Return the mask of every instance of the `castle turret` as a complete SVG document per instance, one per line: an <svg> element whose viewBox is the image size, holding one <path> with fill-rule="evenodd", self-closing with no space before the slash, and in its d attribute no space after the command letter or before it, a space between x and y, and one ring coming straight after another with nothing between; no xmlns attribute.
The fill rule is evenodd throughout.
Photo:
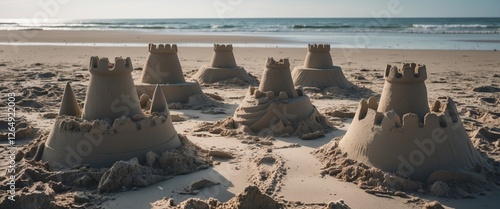
<svg viewBox="0 0 500 209"><path fill-rule="evenodd" d="M237 67L236 61L233 52L233 48L231 44L226 45L222 44L214 44L214 52L210 66L212 67L223 68L233 68Z"/></svg>
<svg viewBox="0 0 500 209"><path fill-rule="evenodd" d="M298 96L297 92L294 87L293 81L290 72L290 64L288 59L282 59L275 61L272 57L268 57L266 61L266 67L264 71L262 76L261 81L259 88L260 91L265 92L270 91L274 92L276 96L279 96L280 92L285 92L289 98L294 98Z"/></svg>
<svg viewBox="0 0 500 209"><path fill-rule="evenodd" d="M426 87L424 82L427 78L426 69L425 65L417 65L414 63L405 63L401 69L399 69L395 66L388 65L385 72L385 82L383 91L377 111L382 112L387 112L391 110L401 116L407 113L415 113L423 123L424 116L429 112L427 93Z"/></svg>
<svg viewBox="0 0 500 209"><path fill-rule="evenodd" d="M308 47L308 52L305 59L304 63L304 67L307 68L324 69L328 69L332 68L333 64L333 63L330 52L330 45L328 44L309 44Z"/></svg>
<svg viewBox="0 0 500 209"><path fill-rule="evenodd" d="M178 50L176 44L164 44L166 45L161 44L157 45L153 44L149 44L149 54L140 79L142 83L157 84L171 84L184 83L185 81L180 62L177 54Z"/></svg>
<svg viewBox="0 0 500 209"><path fill-rule="evenodd" d="M325 88L329 87L350 88L355 86L347 80L344 75L341 68L338 66L333 65L332 58L330 52L330 44L309 44L308 49L303 66L298 66L293 69L292 74L294 84L298 86L313 87Z"/></svg>
<svg viewBox="0 0 500 209"><path fill-rule="evenodd" d="M59 116L64 115L69 116L80 117L82 113L80 107L76 98L69 82L66 85L63 95L61 103L60 111L59 112Z"/></svg>
<svg viewBox="0 0 500 209"><path fill-rule="evenodd" d="M258 82L256 79L249 76L245 69L242 67L237 65L233 51L233 46L230 44L214 44L214 53L210 64L201 66L200 68L192 77L201 83L209 84L218 82L233 83L240 85L252 84Z"/></svg>
<svg viewBox="0 0 500 209"><path fill-rule="evenodd" d="M161 44L157 45L153 44L148 45L149 54L139 82L136 82L137 95L147 94L151 98L156 89L160 88L169 104L176 103L178 108L203 107L216 105L217 103L206 96L203 92L198 82L188 82L185 80L180 61L177 55L178 49L176 44Z"/></svg>
<svg viewBox="0 0 500 209"><path fill-rule="evenodd" d="M87 94L82 115L82 118L86 120L94 120L98 119L110 122L114 121L115 119L123 116L130 117L137 115L143 115L138 98L131 73L133 71L133 67L130 58L123 59L119 57L115 59L114 67L109 68L110 64L108 58L91 57L89 69L91 76L87 90Z"/></svg>

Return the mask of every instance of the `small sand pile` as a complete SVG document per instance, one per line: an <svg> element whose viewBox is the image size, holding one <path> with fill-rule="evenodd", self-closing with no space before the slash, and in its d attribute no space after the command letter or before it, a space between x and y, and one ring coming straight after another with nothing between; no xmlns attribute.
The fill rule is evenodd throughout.
<svg viewBox="0 0 500 209"><path fill-rule="evenodd" d="M482 190L494 188L500 185L499 169L498 162L493 162L475 148L468 137L462 124L454 102L449 98L444 102L437 101L429 107L427 103L427 97L425 84L426 74L425 66L417 66L413 64L405 64L402 70L388 66L386 73L386 81L380 103L371 98L367 101L362 100L351 125L345 136L341 140L335 139L317 150L316 154L325 164L323 173L357 183L359 187L367 190L367 192L395 195L403 195L396 191L413 191L428 192L438 196L467 197Z"/></svg>
<svg viewBox="0 0 500 209"><path fill-rule="evenodd" d="M250 186L245 188L244 192L239 194L225 203L223 203L215 199L202 200L197 198L189 199L178 204L175 204L173 199L168 198L152 203L152 209L255 209L259 208L266 209L282 209L286 208L305 209L351 209L342 200L331 202L327 204L323 203L317 204L310 204L298 202L291 202L284 200L275 200L261 192L258 187Z"/></svg>
<svg viewBox="0 0 500 209"><path fill-rule="evenodd" d="M233 46L230 44L226 45L222 44L214 44L214 53L210 65L205 65L200 68L197 73L195 73L192 77L202 84L210 84L214 83L223 84L234 84L242 86L243 85L255 84L259 82L255 78L250 76L243 67L237 65L233 52Z"/></svg>
<svg viewBox="0 0 500 209"><path fill-rule="evenodd" d="M15 184L16 190L15 201L8 200L6 195L0 198L0 208L45 208L75 208L98 204L106 201L106 195L101 195L104 193L129 190L135 187L143 187L171 178L176 175L192 173L209 167L208 152L195 145L182 135L178 136L182 145L176 149L158 153L151 152L146 154L147 162L141 165L136 158L125 161L118 161L109 168L93 168L85 166L80 166L63 170L52 170L46 162L40 161L40 155L43 145L47 139L47 134L42 134L41 136L19 150L16 157L17 166ZM2 191L7 191L11 180L3 176L0 179ZM76 192L83 195L75 196Z"/></svg>
<svg viewBox="0 0 500 209"><path fill-rule="evenodd" d="M236 110L233 116L222 121L217 122L211 129L216 129L221 135L228 136L243 133L262 136L284 136L297 135L301 137L306 134L330 130L332 128L328 123L324 116L319 113L307 96L303 94L302 90L294 88L289 68L290 65L288 59L276 61L272 58L268 58L266 62L266 68L264 71L259 88L250 87L248 92L244 99Z"/></svg>
<svg viewBox="0 0 500 209"><path fill-rule="evenodd" d="M207 97L203 92L198 82L186 82L179 59L177 55L178 50L176 45L164 44L157 45L153 44L149 44L149 55L141 75L140 82L135 83L139 95L147 94L146 95L152 96L156 86L159 85L164 92L170 108L177 109L184 109L188 108L197 109L218 105L217 102Z"/></svg>
<svg viewBox="0 0 500 209"><path fill-rule="evenodd" d="M314 87L325 88L334 86L342 89L349 88L355 86L347 80L344 75L341 68L338 66L334 66L330 53L330 44L308 44L308 52L306 56L305 61L303 66L295 67L292 72L293 81L295 85L299 86L310 87Z"/></svg>

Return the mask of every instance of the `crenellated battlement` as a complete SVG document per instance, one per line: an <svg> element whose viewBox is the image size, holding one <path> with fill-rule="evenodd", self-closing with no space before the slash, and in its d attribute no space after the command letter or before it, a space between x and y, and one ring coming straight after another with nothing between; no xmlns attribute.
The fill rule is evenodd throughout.
<svg viewBox="0 0 500 209"><path fill-rule="evenodd" d="M130 58L128 56L125 60L121 57L117 57L115 58L115 62L114 64L109 62L108 58L104 57L102 58L97 57L99 56L93 56L90 60L90 64L89 69L90 73L97 75L119 75L132 72L133 70L132 62Z"/></svg>
<svg viewBox="0 0 500 209"><path fill-rule="evenodd" d="M266 61L266 67L269 68L284 68L289 69L290 66L289 59L281 59L277 61L272 58L273 57L268 57Z"/></svg>
<svg viewBox="0 0 500 209"><path fill-rule="evenodd" d="M65 132L75 132L75 130L85 132L83 133L102 134L106 134L127 133L139 131L147 127L153 127L160 126L166 122L168 118L168 112L164 112L160 113L156 113L143 118L139 120L133 120L125 116L115 119L111 126L108 122L100 120L87 121L80 118L69 116L59 116L56 121L56 125L60 131Z"/></svg>
<svg viewBox="0 0 500 209"><path fill-rule="evenodd" d="M152 53L159 53L168 54L177 53L178 51L177 45L175 44L158 44L160 45L153 44L149 44L149 52Z"/></svg>
<svg viewBox="0 0 500 209"><path fill-rule="evenodd" d="M233 51L233 47L232 44L214 44L214 51Z"/></svg>
<svg viewBox="0 0 500 209"><path fill-rule="evenodd" d="M330 44L308 44L308 51L311 52L329 52L330 50Z"/></svg>
<svg viewBox="0 0 500 209"><path fill-rule="evenodd" d="M426 66L421 64L409 63L404 63L402 68L400 69L396 66L387 65L387 66L384 77L385 77L386 81L393 82L423 82L427 79Z"/></svg>
<svg viewBox="0 0 500 209"><path fill-rule="evenodd" d="M394 128L410 129L408 128L445 128L454 126L460 121L454 101L450 97L445 104L441 104L438 100L432 105L440 107L433 110L440 110L438 111L432 111L426 114L423 122L419 122L419 116L413 113L408 113L400 116L393 111L382 113L377 111L378 103L372 96L368 101L364 99L360 101L356 114L355 119L361 122L374 124L382 127L382 130L391 130Z"/></svg>

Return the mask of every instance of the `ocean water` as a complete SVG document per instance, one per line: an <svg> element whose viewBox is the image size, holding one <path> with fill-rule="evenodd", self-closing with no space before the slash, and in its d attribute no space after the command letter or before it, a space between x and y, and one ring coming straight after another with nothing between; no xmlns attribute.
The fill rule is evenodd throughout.
<svg viewBox="0 0 500 209"><path fill-rule="evenodd" d="M330 43L335 47L358 48L385 48L408 49L439 49L500 50L500 18L393 18L389 19L379 18L263 18L241 19L116 19L72 20L54 20L41 22L34 20L0 20L0 30L117 30L125 31L129 30L168 34L200 34L223 35L266 36L283 39L289 42L285 46L298 47L306 43ZM187 45L194 45L203 43L181 43Z"/></svg>

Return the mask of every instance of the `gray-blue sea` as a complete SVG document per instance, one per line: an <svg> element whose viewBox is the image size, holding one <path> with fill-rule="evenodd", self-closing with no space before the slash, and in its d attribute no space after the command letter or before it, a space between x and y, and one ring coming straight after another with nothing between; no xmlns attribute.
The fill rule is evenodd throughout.
<svg viewBox="0 0 500 209"><path fill-rule="evenodd" d="M103 19L81 20L55 20L43 21L20 19L0 20L0 30L54 30L137 31L175 35L191 34L204 35L265 36L286 40L287 42L274 45L269 47L302 47L306 43L330 43L333 47L389 49L452 49L475 50L500 50L500 18L231 18L222 19ZM205 46L210 44L194 43L180 43L192 46Z"/></svg>

